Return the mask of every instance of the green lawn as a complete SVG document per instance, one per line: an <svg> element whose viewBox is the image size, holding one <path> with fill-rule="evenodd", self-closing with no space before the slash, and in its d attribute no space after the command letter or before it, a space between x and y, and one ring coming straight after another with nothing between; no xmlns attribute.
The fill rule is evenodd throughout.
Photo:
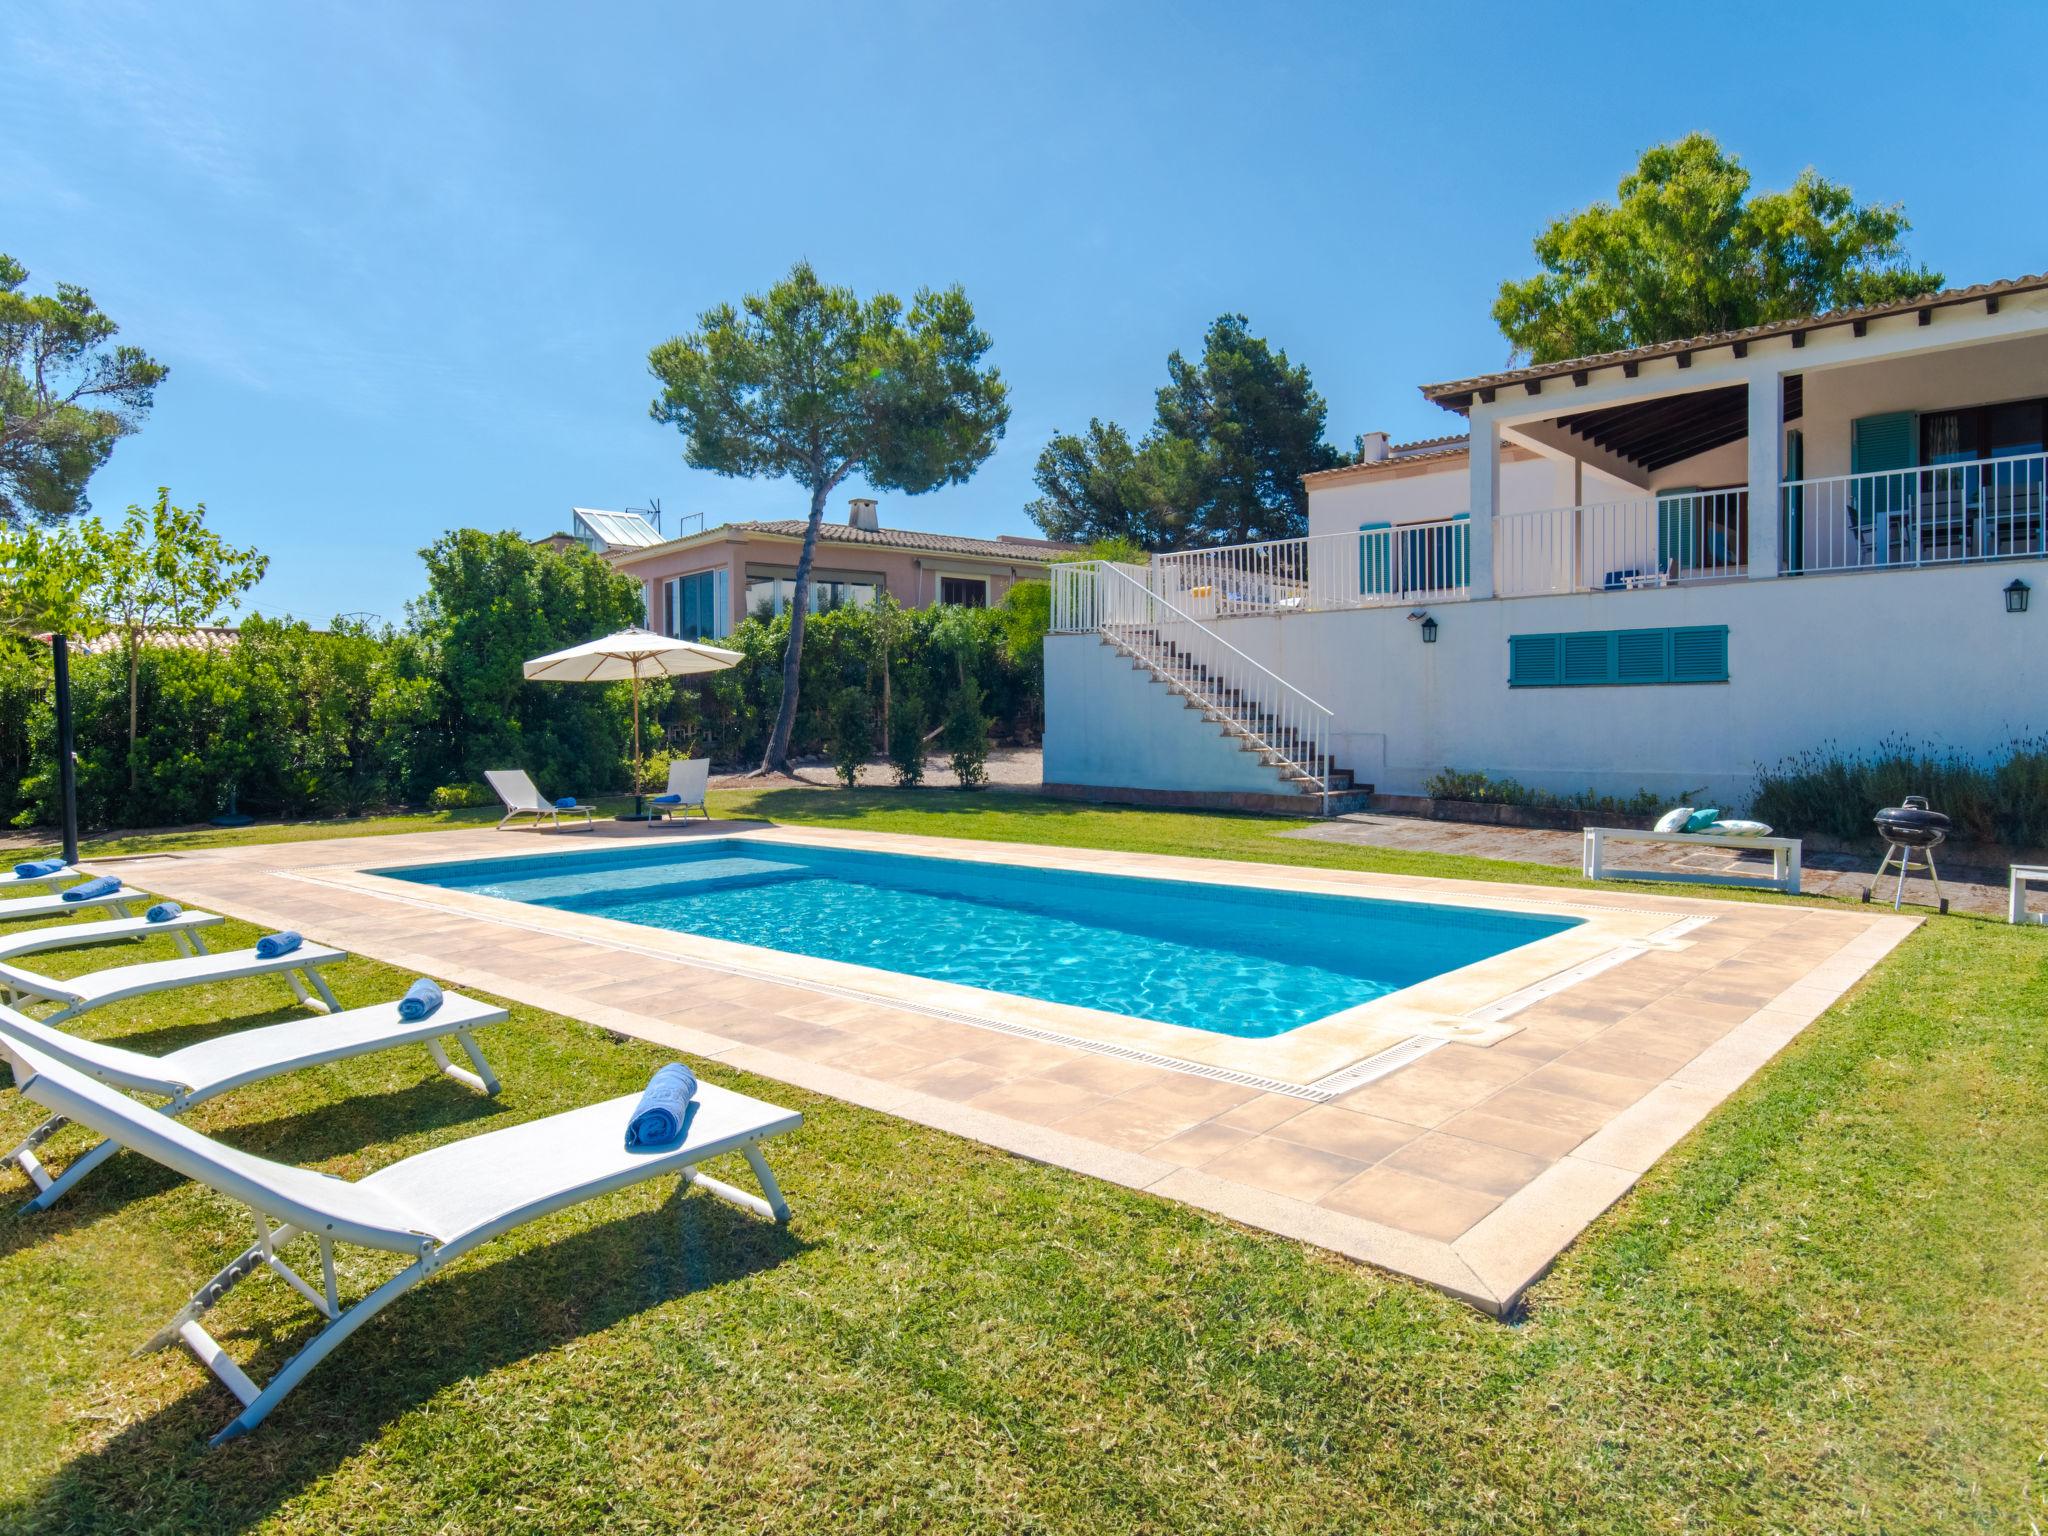
<svg viewBox="0 0 2048 1536"><path fill-rule="evenodd" d="M971 1531L2025 1531L2048 1518L2048 1327L2036 1302L2048 1278L2048 934L1957 916L1930 924L1687 1141L1568 1253L1510 1327L1419 1287L1215 1218L721 1068L713 1079L803 1109L808 1122L775 1159L798 1219L782 1232L711 1201L649 1186L546 1220L435 1279L362 1330L254 1435L210 1454L204 1436L232 1414L232 1400L182 1354L128 1354L247 1235L240 1211L131 1157L118 1158L48 1216L0 1216L0 1523L11 1529ZM222 1099L194 1117L205 1129L264 1154L355 1175L423 1146L639 1086L661 1053L574 1022L520 1009L489 1043L509 1087L486 1104L401 1054ZM1005 794L772 791L720 797L720 811L877 829L1576 884L1571 872L1276 839L1271 820L1094 809ZM165 1045L278 1005L282 984L250 983L97 1016L89 1033ZM308 1333L309 1314L283 1286L255 1279L214 1314L231 1349L268 1367ZM359 958L338 969L344 1003L395 995L406 975ZM356 1254L344 1282L358 1291L389 1266ZM8 1094L0 1134L18 1135L34 1117Z"/></svg>

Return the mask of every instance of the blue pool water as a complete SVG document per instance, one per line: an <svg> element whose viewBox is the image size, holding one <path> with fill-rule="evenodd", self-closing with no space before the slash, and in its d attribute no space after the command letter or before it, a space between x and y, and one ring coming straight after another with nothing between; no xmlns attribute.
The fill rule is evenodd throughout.
<svg viewBox="0 0 2048 1536"><path fill-rule="evenodd" d="M377 871L388 877L1243 1037L1268 1037L1577 925L1577 920L1394 901L1295 893L924 857L718 839L584 854L552 854Z"/></svg>

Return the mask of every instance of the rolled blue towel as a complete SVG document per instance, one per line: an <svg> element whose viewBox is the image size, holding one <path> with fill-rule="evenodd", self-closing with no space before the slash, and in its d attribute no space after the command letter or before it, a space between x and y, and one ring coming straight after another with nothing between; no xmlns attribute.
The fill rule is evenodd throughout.
<svg viewBox="0 0 2048 1536"><path fill-rule="evenodd" d="M625 1145L630 1149L646 1149L664 1146L674 1142L681 1136L689 1103L698 1090L697 1079L687 1066L678 1062L665 1065L655 1072L634 1110L626 1130Z"/></svg>
<svg viewBox="0 0 2048 1536"><path fill-rule="evenodd" d="M61 872L67 867L61 858L47 858L21 862L14 865L14 871L17 876L28 879L38 878Z"/></svg>
<svg viewBox="0 0 2048 1536"><path fill-rule="evenodd" d="M255 951L257 957L266 959L279 957L297 950L303 942L302 934L292 930L285 930L263 936L256 942Z"/></svg>
<svg viewBox="0 0 2048 1536"><path fill-rule="evenodd" d="M444 1001L442 990L432 979L422 977L415 980L400 1000L397 1011L402 1020L414 1022L424 1019L437 1011Z"/></svg>
<svg viewBox="0 0 2048 1536"><path fill-rule="evenodd" d="M151 905L145 912L145 919L151 923L162 923L170 921L181 913L183 909L179 903L166 901Z"/></svg>
<svg viewBox="0 0 2048 1536"><path fill-rule="evenodd" d="M679 794L664 794L652 798L650 803L656 805L681 805L683 797Z"/></svg>
<svg viewBox="0 0 2048 1536"><path fill-rule="evenodd" d="M569 810L577 808L577 803L574 797L561 797L555 803L556 808L562 810Z"/></svg>
<svg viewBox="0 0 2048 1536"><path fill-rule="evenodd" d="M90 879L66 889L60 894L64 902L80 902L115 892L121 888L121 882L117 877L101 876Z"/></svg>

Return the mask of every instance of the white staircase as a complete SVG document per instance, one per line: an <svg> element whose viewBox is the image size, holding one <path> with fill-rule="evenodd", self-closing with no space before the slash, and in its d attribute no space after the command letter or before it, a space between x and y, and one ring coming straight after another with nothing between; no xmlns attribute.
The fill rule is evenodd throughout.
<svg viewBox="0 0 2048 1536"><path fill-rule="evenodd" d="M1361 808L1371 791L1356 784L1352 771L1338 766L1331 757L1332 712L1148 586L1143 569L1110 562L1084 562L1055 567L1053 630L1067 633L1090 631L1219 728L1218 748L1252 753L1273 773L1275 798L1307 797L1322 815Z"/></svg>

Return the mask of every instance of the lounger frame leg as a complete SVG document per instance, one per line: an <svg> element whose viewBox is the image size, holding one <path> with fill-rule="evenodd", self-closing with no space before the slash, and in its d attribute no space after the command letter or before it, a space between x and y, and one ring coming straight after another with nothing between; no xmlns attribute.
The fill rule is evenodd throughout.
<svg viewBox="0 0 2048 1536"><path fill-rule="evenodd" d="M434 1265L425 1255L346 1309L341 1307L336 1287L331 1240L316 1236L322 1263L323 1286L318 1291L276 1256L276 1249L301 1234L289 1223L272 1229L264 1215L255 1212L258 1240L199 1289L190 1302L136 1352L142 1355L175 1345L183 1346L236 1396L244 1410L209 1441L214 1447L253 1429L314 1367L367 1320L426 1276ZM260 1387L232 1360L201 1324L201 1318L240 1281L266 1268L277 1274L304 1296L326 1320L326 1325Z"/></svg>
<svg viewBox="0 0 2048 1536"><path fill-rule="evenodd" d="M742 1149L766 1197L755 1196L728 1183L704 1174L692 1164L682 1167L681 1176L686 1185L694 1185L735 1206L780 1224L788 1222L792 1213L757 1143L748 1143Z"/></svg>
<svg viewBox="0 0 2048 1536"><path fill-rule="evenodd" d="M54 1182L35 1154L39 1147L69 1122L66 1117L59 1115L50 1118L32 1130L24 1140L7 1154L7 1160L19 1166L39 1192L35 1198L25 1204L24 1209L38 1209L42 1207L42 1194L50 1189Z"/></svg>
<svg viewBox="0 0 2048 1536"><path fill-rule="evenodd" d="M317 967L308 965L284 973L301 1005L331 1014L339 1014L342 1010L338 1001ZM318 994L318 1001L308 993L307 986L308 981ZM301 972L305 978L305 983L300 980Z"/></svg>
<svg viewBox="0 0 2048 1536"><path fill-rule="evenodd" d="M427 1044L440 1072L466 1085L487 1096L495 1096L502 1086L468 1029L455 1031L455 1036L474 1066L474 1071L454 1066L439 1039L429 1039Z"/></svg>
<svg viewBox="0 0 2048 1536"><path fill-rule="evenodd" d="M39 1192L22 1206L23 1211L46 1211L64 1197L77 1183L121 1149L120 1143L110 1140L102 1140L75 1158L54 1179L35 1157L34 1151L23 1148L10 1155L24 1170L37 1186ZM64 1123L60 1118L38 1131L53 1130Z"/></svg>

